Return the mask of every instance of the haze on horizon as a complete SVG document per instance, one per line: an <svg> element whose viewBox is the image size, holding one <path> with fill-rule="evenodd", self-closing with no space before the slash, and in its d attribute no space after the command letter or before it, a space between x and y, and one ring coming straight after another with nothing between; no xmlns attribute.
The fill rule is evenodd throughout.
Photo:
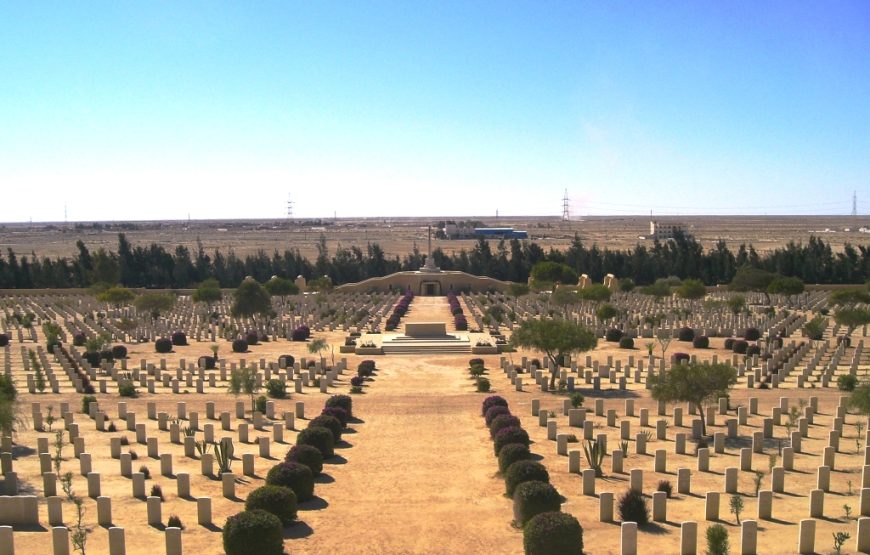
<svg viewBox="0 0 870 555"><path fill-rule="evenodd" d="M223 2L76 2L0 3L0 188L0 221L63 221L65 205L70 221L281 218L290 192L297 218L468 215L558 215L567 189L573 215L678 214L849 214L857 190L859 214L870 214L870 14L867 2L807 3L789 2L550 3L528 2L260 2L255 5Z"/></svg>

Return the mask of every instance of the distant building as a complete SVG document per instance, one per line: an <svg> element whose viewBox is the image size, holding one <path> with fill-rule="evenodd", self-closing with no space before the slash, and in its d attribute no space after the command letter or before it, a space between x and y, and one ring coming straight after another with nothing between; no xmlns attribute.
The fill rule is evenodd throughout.
<svg viewBox="0 0 870 555"><path fill-rule="evenodd" d="M654 221L650 221L650 239L662 241L672 239L676 233L680 233L684 235L688 235L686 226L682 223L678 223L674 222L670 223L662 223L652 220Z"/></svg>
<svg viewBox="0 0 870 555"><path fill-rule="evenodd" d="M506 227L499 227L495 228L474 228L474 237L482 237L489 238L491 237L505 239L528 239L528 232Z"/></svg>

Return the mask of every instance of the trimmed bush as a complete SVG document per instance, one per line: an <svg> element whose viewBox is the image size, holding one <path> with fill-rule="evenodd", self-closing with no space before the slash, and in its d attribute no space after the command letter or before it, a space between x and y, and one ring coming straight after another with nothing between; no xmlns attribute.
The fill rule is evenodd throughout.
<svg viewBox="0 0 870 555"><path fill-rule="evenodd" d="M170 353L173 347L172 341L168 338L160 338L155 341L155 348L156 352L161 354Z"/></svg>
<svg viewBox="0 0 870 555"><path fill-rule="evenodd" d="M681 341L687 341L685 342L693 341L695 334L693 329L688 327L684 327L679 330L678 335L678 340Z"/></svg>
<svg viewBox="0 0 870 555"><path fill-rule="evenodd" d="M857 386L858 380L856 376L849 374L838 376L837 385L840 390L849 392L854 391L855 387Z"/></svg>
<svg viewBox="0 0 870 555"><path fill-rule="evenodd" d="M549 483L549 475L547 469L541 463L531 460L520 460L510 465L504 474L506 490L507 495L512 496L517 486L523 482L534 481Z"/></svg>
<svg viewBox="0 0 870 555"><path fill-rule="evenodd" d="M633 338L627 337L622 337L619 341L619 347L625 349L633 349L634 347L634 342Z"/></svg>
<svg viewBox="0 0 870 555"><path fill-rule="evenodd" d="M732 352L738 354L746 354L749 346L747 341L741 340L734 340L732 347Z"/></svg>
<svg viewBox="0 0 870 555"><path fill-rule="evenodd" d="M286 384L280 380L276 379L271 379L266 382L265 387L267 395L272 398L279 399L283 399L287 397Z"/></svg>
<svg viewBox="0 0 870 555"><path fill-rule="evenodd" d="M485 363L483 359L481 358L473 358L469 360L469 366L472 367L479 366L484 367Z"/></svg>
<svg viewBox="0 0 870 555"><path fill-rule="evenodd" d="M491 438L495 438L499 431L505 428L513 427L520 428L521 424L520 420L516 416L509 414L505 415L500 415L493 419L489 427Z"/></svg>
<svg viewBox="0 0 870 555"><path fill-rule="evenodd" d="M520 483L514 490L513 498L516 523L522 525L535 516L541 513L560 510L561 498L556 489L549 483L533 480Z"/></svg>
<svg viewBox="0 0 870 555"><path fill-rule="evenodd" d="M733 346L735 342L735 338L726 338L724 342L724 348L728 350L734 349L733 348Z"/></svg>
<svg viewBox="0 0 870 555"><path fill-rule="evenodd" d="M87 351L81 356L87 361L90 366L96 368L100 366L100 353L95 351Z"/></svg>
<svg viewBox="0 0 870 555"><path fill-rule="evenodd" d="M296 328L291 332L291 341L306 341L310 336L310 329L306 326L303 325Z"/></svg>
<svg viewBox="0 0 870 555"><path fill-rule="evenodd" d="M491 388L491 383L489 379L484 377L476 379L476 391L480 393L488 393Z"/></svg>
<svg viewBox="0 0 870 555"><path fill-rule="evenodd" d="M131 382L124 382L119 385L119 395L122 397L128 397L132 398L137 396L137 391L134 384Z"/></svg>
<svg viewBox="0 0 870 555"><path fill-rule="evenodd" d="M333 407L327 407L329 406L323 408L321 414L326 416L330 416L336 418L340 423L343 429L347 426L349 419L349 415L343 408L335 406Z"/></svg>
<svg viewBox="0 0 870 555"><path fill-rule="evenodd" d="M649 523L649 509L646 500L641 493L634 489L630 489L618 499L618 508L620 519L624 522L636 522L639 526Z"/></svg>
<svg viewBox="0 0 870 555"><path fill-rule="evenodd" d="M335 443L333 433L329 429L321 427L312 427L310 426L298 434L296 441L297 445L309 445L319 449L324 459L330 458L334 456L334 445Z"/></svg>
<svg viewBox="0 0 870 555"><path fill-rule="evenodd" d="M486 425L489 427L492 423L495 418L502 415L511 415L510 411L507 407L503 406L493 406L486 411L484 415Z"/></svg>
<svg viewBox="0 0 870 555"><path fill-rule="evenodd" d="M279 518L268 512L261 510L242 511L228 518L223 528L223 545L226 555L280 555L284 552L283 543L283 527Z"/></svg>
<svg viewBox="0 0 870 555"><path fill-rule="evenodd" d="M606 341L611 342L618 342L622 339L623 335L622 331L616 328L611 328L606 331L605 336Z"/></svg>
<svg viewBox="0 0 870 555"><path fill-rule="evenodd" d="M375 362L372 360L364 360L359 363L357 371L358 376L363 377L371 377L373 374L376 368Z"/></svg>
<svg viewBox="0 0 870 555"><path fill-rule="evenodd" d="M761 335L760 331L756 328L746 328L744 335L744 339L747 341L756 341L760 339Z"/></svg>
<svg viewBox="0 0 870 555"><path fill-rule="evenodd" d="M323 456L319 449L310 445L303 444L293 446L287 453L285 457L285 462L294 462L306 465L311 469L312 473L316 477L321 473L323 468Z"/></svg>
<svg viewBox="0 0 870 555"><path fill-rule="evenodd" d="M180 331L176 331L171 334L171 341L173 345L178 346L184 346L188 345L187 338L185 333Z"/></svg>
<svg viewBox="0 0 870 555"><path fill-rule="evenodd" d="M197 363L198 367L203 367L206 369L215 369L216 365L216 359L211 356L200 356Z"/></svg>
<svg viewBox="0 0 870 555"><path fill-rule="evenodd" d="M91 402L97 402L97 398L92 395L86 395L82 397L81 406L81 412L84 414L89 414L89 406Z"/></svg>
<svg viewBox="0 0 870 555"><path fill-rule="evenodd" d="M252 331L245 334L245 340L249 346L256 345L259 343L259 336L256 331Z"/></svg>
<svg viewBox="0 0 870 555"><path fill-rule="evenodd" d="M673 354L673 360L675 364L679 364L683 361L690 361L690 356L686 353L678 352Z"/></svg>
<svg viewBox="0 0 870 555"><path fill-rule="evenodd" d="M266 408L268 400L265 396L258 396L255 401L255 411L259 412L262 414L266 414Z"/></svg>
<svg viewBox="0 0 870 555"><path fill-rule="evenodd" d="M508 427L500 430L496 435L494 439L494 451L496 455L499 455L501 448L512 443L519 443L525 445L527 448L530 444L530 440L527 432L523 429L519 427Z"/></svg>
<svg viewBox="0 0 870 555"><path fill-rule="evenodd" d="M272 514L278 518L284 526L290 525L296 518L297 514L297 499L295 494L292 489L281 486L266 485L255 489L249 493L245 503L245 511L261 510Z"/></svg>
<svg viewBox="0 0 870 555"><path fill-rule="evenodd" d="M325 408L341 408L347 413L348 419L353 418L353 412L352 408L353 404L353 399L347 395L339 395L332 395L325 403Z"/></svg>
<svg viewBox="0 0 870 555"><path fill-rule="evenodd" d="M709 338L706 336L696 336L693 341L693 347L695 348L704 349L709 348Z"/></svg>
<svg viewBox="0 0 870 555"><path fill-rule="evenodd" d="M341 440L341 436L343 428L340 420L333 416L321 414L321 415L309 421L308 426L309 428L314 427L321 427L326 428L332 432L335 443L339 443Z"/></svg>
<svg viewBox="0 0 870 555"><path fill-rule="evenodd" d="M360 388L361 389L364 384L365 379L361 376L353 376L350 381L352 387Z"/></svg>
<svg viewBox="0 0 870 555"><path fill-rule="evenodd" d="M512 464L518 461L527 460L531 460L531 453L527 445L520 443L506 444L499 452L498 456L499 472L505 473Z"/></svg>
<svg viewBox="0 0 870 555"><path fill-rule="evenodd" d="M761 350L759 346L757 345L749 345L747 348L746 353L748 356L759 355L761 354Z"/></svg>
<svg viewBox="0 0 870 555"><path fill-rule="evenodd" d="M279 367L293 367L295 363L295 357L292 355L286 354L279 356L278 361Z"/></svg>
<svg viewBox="0 0 870 555"><path fill-rule="evenodd" d="M576 517L566 513L554 511L541 513L531 518L523 527L523 542L525 555L583 555L583 529Z"/></svg>
<svg viewBox="0 0 870 555"><path fill-rule="evenodd" d="M296 495L298 501L303 502L312 498L314 489L314 479L312 470L306 465L294 462L282 462L271 468L267 474L266 481L267 485L281 486L290 488Z"/></svg>
<svg viewBox="0 0 870 555"><path fill-rule="evenodd" d="M79 347L84 346L87 340L87 336L83 333L79 332L73 335L73 345Z"/></svg>
<svg viewBox="0 0 870 555"><path fill-rule="evenodd" d="M488 409L494 406L501 406L508 407L508 403L503 397L499 396L490 396L483 400L481 414L485 415Z"/></svg>
<svg viewBox="0 0 870 555"><path fill-rule="evenodd" d="M248 343L243 339L235 339L232 344L232 351L236 353L243 353L247 352L248 348Z"/></svg>
<svg viewBox="0 0 870 555"><path fill-rule="evenodd" d="M112 347L111 352L113 359L125 359L127 356L127 352L128 352L126 347L122 345L117 345Z"/></svg>

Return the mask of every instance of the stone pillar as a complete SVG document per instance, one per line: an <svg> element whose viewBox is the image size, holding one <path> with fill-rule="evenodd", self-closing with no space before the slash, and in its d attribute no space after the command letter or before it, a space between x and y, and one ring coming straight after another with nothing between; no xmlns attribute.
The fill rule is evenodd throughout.
<svg viewBox="0 0 870 555"><path fill-rule="evenodd" d="M637 522L623 522L621 525L621 555L637 555Z"/></svg>
<svg viewBox="0 0 870 555"><path fill-rule="evenodd" d="M861 553L870 553L870 518L860 517L858 520L856 544L856 550Z"/></svg>
<svg viewBox="0 0 870 555"><path fill-rule="evenodd" d="M582 472L582 487L584 495L593 496L595 495L595 469L584 469ZM862 501L864 496L862 491ZM867 495L868 499L870 499L870 495ZM863 509L863 502L862 507Z"/></svg>
<svg viewBox="0 0 870 555"><path fill-rule="evenodd" d="M190 477L188 473L178 473L176 477L177 487L177 493L178 497L183 498L190 498Z"/></svg>
<svg viewBox="0 0 870 555"><path fill-rule="evenodd" d="M91 472L87 474L87 482L88 496L92 498L98 498L101 494L100 473L95 472Z"/></svg>
<svg viewBox="0 0 870 555"><path fill-rule="evenodd" d="M253 476L255 472L254 462L255 460L253 454L242 454L243 472L244 476Z"/></svg>
<svg viewBox="0 0 870 555"><path fill-rule="evenodd" d="M53 555L70 555L70 548L69 531L65 526L52 527L52 537Z"/></svg>
<svg viewBox="0 0 870 555"><path fill-rule="evenodd" d="M235 499L235 475L230 472L226 472L221 475L222 483L222 493L224 497L231 499Z"/></svg>
<svg viewBox="0 0 870 555"><path fill-rule="evenodd" d="M705 509L705 519L709 521L715 521L719 519L719 506L720 502L719 497L720 496L719 492L706 492Z"/></svg>
<svg viewBox="0 0 870 555"><path fill-rule="evenodd" d="M643 493L643 469L630 469L630 488L640 493Z"/></svg>
<svg viewBox="0 0 870 555"><path fill-rule="evenodd" d="M860 516L870 516L870 488L862 488L860 494L860 499L859 503L860 507Z"/></svg>
<svg viewBox="0 0 870 555"><path fill-rule="evenodd" d="M773 492L780 493L784 493L784 479L785 475L783 467L774 467L771 474L771 488Z"/></svg>
<svg viewBox="0 0 870 555"><path fill-rule="evenodd" d="M146 498L147 514L147 521L150 526L160 526L162 523L162 510L160 497L154 496L150 496Z"/></svg>
<svg viewBox="0 0 870 555"><path fill-rule="evenodd" d="M677 473L678 479L678 493L683 494L690 494L691 490L691 470L687 468L680 468Z"/></svg>
<svg viewBox="0 0 870 555"><path fill-rule="evenodd" d="M0 527L0 553L14 555L14 549L13 530L12 526L5 525Z"/></svg>
<svg viewBox="0 0 870 555"><path fill-rule="evenodd" d="M206 476L213 476L213 454L209 453L204 453L201 458L201 473Z"/></svg>
<svg viewBox="0 0 870 555"><path fill-rule="evenodd" d="M816 552L814 548L815 542L815 520L811 519L804 519L800 521L799 528L799 532L798 551L799 555L812 555Z"/></svg>
<svg viewBox="0 0 870 555"><path fill-rule="evenodd" d="M599 496L599 518L600 522L613 522L614 506L614 494L611 492L602 492Z"/></svg>
<svg viewBox="0 0 870 555"><path fill-rule="evenodd" d="M211 498L207 497L197 498L197 507L198 523L203 526L210 526L212 523L212 515Z"/></svg>
<svg viewBox="0 0 870 555"><path fill-rule="evenodd" d="M63 526L63 517L62 498L56 496L46 498L47 505L48 521L50 526Z"/></svg>
<svg viewBox="0 0 870 555"><path fill-rule="evenodd" d="M120 527L113 527L108 530L109 540L109 555L126 555L125 537L124 528Z"/></svg>
<svg viewBox="0 0 870 555"><path fill-rule="evenodd" d="M141 499L145 497L145 478L143 473L138 472L132 474L132 483L133 497Z"/></svg>
<svg viewBox="0 0 870 555"><path fill-rule="evenodd" d="M111 498L106 496L101 496L97 498L97 517L98 525L103 526L111 526L112 522L112 513Z"/></svg>
<svg viewBox="0 0 870 555"><path fill-rule="evenodd" d="M829 491L830 487L830 468L826 466L820 466L817 470L817 488L825 492Z"/></svg>
<svg viewBox="0 0 870 555"><path fill-rule="evenodd" d="M740 555L757 555L757 522L753 520L744 520L741 524L741 538Z"/></svg>
<svg viewBox="0 0 870 555"><path fill-rule="evenodd" d="M697 555L697 522L691 521L685 521L681 523L680 551L680 555Z"/></svg>
<svg viewBox="0 0 870 555"><path fill-rule="evenodd" d="M667 522L667 493L662 491L657 491L652 493L653 509L652 511L653 515L653 521L660 522Z"/></svg>
<svg viewBox="0 0 870 555"><path fill-rule="evenodd" d="M180 528L172 527L167 527L165 530L166 555L182 555L182 537Z"/></svg>
<svg viewBox="0 0 870 555"><path fill-rule="evenodd" d="M760 520L770 520L772 517L772 510L773 492L770 490L761 490L758 495L757 518Z"/></svg>
<svg viewBox="0 0 870 555"><path fill-rule="evenodd" d="M172 477L172 471L173 467L172 460L172 455L169 453L165 453L160 455L160 469L161 475L168 477Z"/></svg>
<svg viewBox="0 0 870 555"><path fill-rule="evenodd" d="M812 518L819 518L823 517L824 511L824 490L816 489L810 492L809 503L809 516Z"/></svg>
<svg viewBox="0 0 870 555"><path fill-rule="evenodd" d="M705 472L709 471L709 448L702 448L697 450L697 470Z"/></svg>
<svg viewBox="0 0 870 555"><path fill-rule="evenodd" d="M581 459L582 453L578 450L572 450L568 452L569 464L569 473L580 473L581 467ZM615 450L614 454L617 452Z"/></svg>
<svg viewBox="0 0 870 555"><path fill-rule="evenodd" d="M613 474L619 474L623 473L623 458L624 460L623 452L619 449L615 449L611 454L611 469Z"/></svg>
<svg viewBox="0 0 870 555"><path fill-rule="evenodd" d="M730 467L725 469L725 492L731 494L737 493L738 489L738 469L734 467Z"/></svg>
<svg viewBox="0 0 870 555"><path fill-rule="evenodd" d="M270 458L270 439L267 437L258 437L259 451L259 456L265 458Z"/></svg>

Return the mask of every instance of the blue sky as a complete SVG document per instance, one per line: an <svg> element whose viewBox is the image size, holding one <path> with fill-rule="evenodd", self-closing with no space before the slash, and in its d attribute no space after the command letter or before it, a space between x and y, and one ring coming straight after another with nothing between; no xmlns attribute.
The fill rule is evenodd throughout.
<svg viewBox="0 0 870 555"><path fill-rule="evenodd" d="M0 204L0 221L62 220L64 205L74 220L281 217L290 192L299 216L493 215L558 215L567 188L573 214L830 214L850 212L852 190L858 190L860 213L870 213L870 6L867 2L206 2L42 2L0 1L0 185L7 200Z"/></svg>

